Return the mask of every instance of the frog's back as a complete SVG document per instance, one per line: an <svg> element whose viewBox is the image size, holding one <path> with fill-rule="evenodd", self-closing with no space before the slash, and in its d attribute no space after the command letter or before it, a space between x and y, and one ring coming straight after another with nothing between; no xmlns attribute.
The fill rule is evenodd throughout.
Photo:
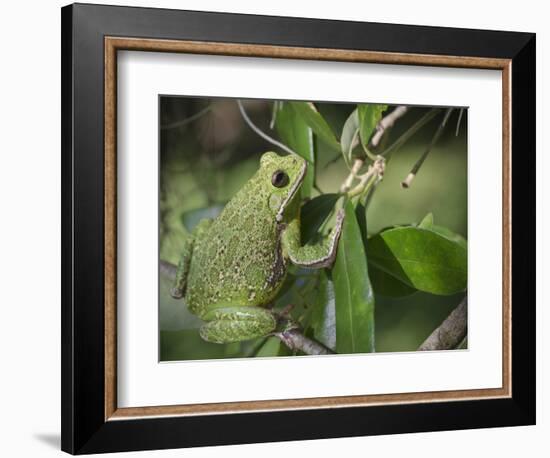
<svg viewBox="0 0 550 458"><path fill-rule="evenodd" d="M247 189L243 189L228 204L207 230L195 242L186 295L186 301L190 310L200 316L215 306L234 305L244 306L265 305L273 299L284 280L286 265L280 245L279 229L275 220L267 209L267 196L251 193Z"/></svg>

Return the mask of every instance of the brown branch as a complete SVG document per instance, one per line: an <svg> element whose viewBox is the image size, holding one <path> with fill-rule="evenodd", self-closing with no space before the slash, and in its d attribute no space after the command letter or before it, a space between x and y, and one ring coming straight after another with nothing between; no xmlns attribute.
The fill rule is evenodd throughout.
<svg viewBox="0 0 550 458"><path fill-rule="evenodd" d="M280 339L290 350L299 350L309 355L319 355L332 354L332 351L318 342L306 337L299 329L291 329L286 331L274 333L273 335ZM170 280L175 278L177 267L171 263L160 259L159 268L160 273Z"/></svg>
<svg viewBox="0 0 550 458"><path fill-rule="evenodd" d="M467 332L467 295L461 302L440 325L439 327L434 330L426 340L422 343L418 349L419 351L442 350L456 349L466 336Z"/></svg>
<svg viewBox="0 0 550 458"><path fill-rule="evenodd" d="M298 350L308 355L321 355L334 354L334 352L320 343L307 337L298 329L292 329L282 332L274 333L274 336L278 338L291 350Z"/></svg>

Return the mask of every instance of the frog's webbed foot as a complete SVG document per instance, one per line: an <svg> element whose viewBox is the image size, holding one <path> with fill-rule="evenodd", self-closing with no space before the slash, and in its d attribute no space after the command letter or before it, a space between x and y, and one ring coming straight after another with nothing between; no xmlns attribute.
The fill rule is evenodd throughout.
<svg viewBox="0 0 550 458"><path fill-rule="evenodd" d="M290 315L290 312L294 305L290 304L282 310L277 316L278 317L276 329L273 331L272 335L278 337L289 349L293 349L294 345L292 341L288 336L288 332L301 329L300 325L295 321L294 321Z"/></svg>
<svg viewBox="0 0 550 458"><path fill-rule="evenodd" d="M171 287L170 293L171 297L175 299L180 299L184 296L182 288L174 287L172 289Z"/></svg>
<svg viewBox="0 0 550 458"><path fill-rule="evenodd" d="M292 310L295 308L295 304L289 303L282 309L278 311L272 311L277 320L277 331L281 331L281 330L285 331L290 329L294 329L299 327L293 320L291 314Z"/></svg>
<svg viewBox="0 0 550 458"><path fill-rule="evenodd" d="M225 344L226 343L238 342L255 338L267 336L277 328L277 321L272 312L263 308L251 306L231 306L212 310L204 317L208 322L201 327L200 334L203 339L209 342Z"/></svg>

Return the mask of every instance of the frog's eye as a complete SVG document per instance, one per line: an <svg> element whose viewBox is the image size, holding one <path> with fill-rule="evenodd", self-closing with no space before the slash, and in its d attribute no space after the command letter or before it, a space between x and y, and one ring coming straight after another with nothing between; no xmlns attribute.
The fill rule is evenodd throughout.
<svg viewBox="0 0 550 458"><path fill-rule="evenodd" d="M284 171L278 170L273 173L271 181L272 181L272 185L278 188L281 188L287 185L289 181L289 177L288 176Z"/></svg>

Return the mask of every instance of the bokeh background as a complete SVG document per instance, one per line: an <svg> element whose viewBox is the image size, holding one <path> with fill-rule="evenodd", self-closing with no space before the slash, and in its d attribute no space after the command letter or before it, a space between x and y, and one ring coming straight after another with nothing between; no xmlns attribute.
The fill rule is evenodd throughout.
<svg viewBox="0 0 550 458"><path fill-rule="evenodd" d="M160 100L160 218L160 259L177 264L181 245L189 230L203 217L214 217L224 205L257 170L261 153L270 150L279 151L251 130L242 118L235 99L162 96ZM417 223L428 213L433 213L436 224L447 227L467 239L467 110L464 110L457 136L458 110L455 110L441 136L409 189L403 189L400 184L431 140L441 120L438 116L426 124L391 157L383 180L377 188L367 213L367 230L371 235L388 226ZM399 298L375 296L376 352L414 351L462 299L462 295L440 296L417 292L410 296ZM257 350L266 346L266 340L224 345L205 343L197 334L202 321L187 311L184 300L174 300L167 294L172 284L161 275L160 280L159 323L160 361L255 356L262 356ZM319 140L317 144L316 184L323 193L336 192L348 173L345 162ZM242 100L248 115L260 129L276 139L277 135L271 126L273 100ZM336 133L340 133L346 119L355 108L355 104L314 102L317 108ZM432 107L411 107L389 133L388 145ZM280 355L288 354L281 350Z"/></svg>

